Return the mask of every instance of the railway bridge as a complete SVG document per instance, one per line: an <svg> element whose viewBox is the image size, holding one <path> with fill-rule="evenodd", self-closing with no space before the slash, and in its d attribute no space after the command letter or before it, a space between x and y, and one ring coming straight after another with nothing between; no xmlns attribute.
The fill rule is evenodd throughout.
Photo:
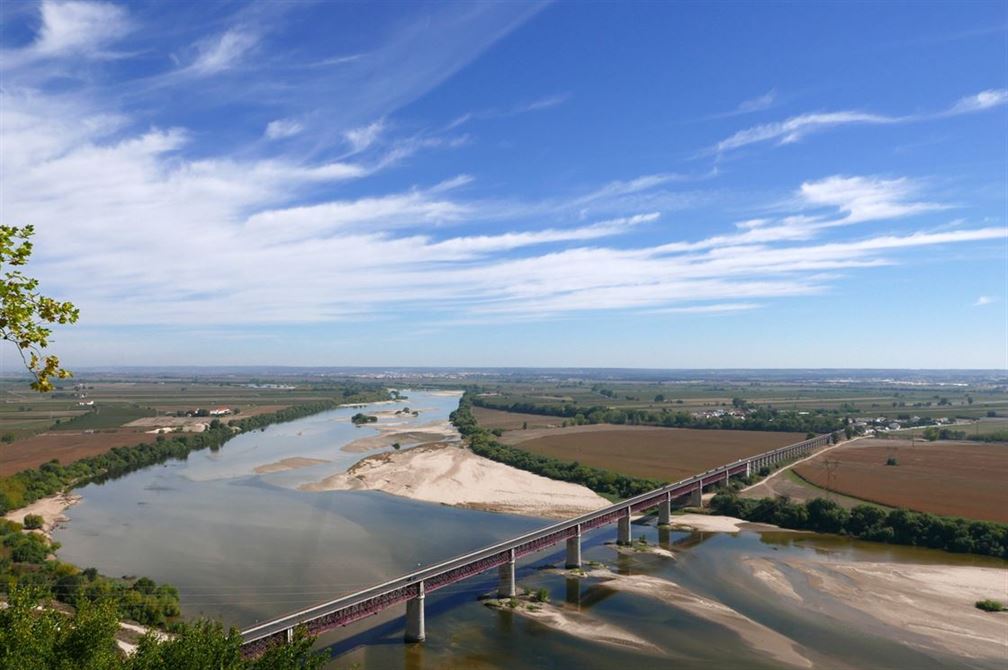
<svg viewBox="0 0 1008 670"><path fill-rule="evenodd" d="M764 467L794 460L831 443L831 435L825 434L810 439L730 463L622 501L608 507L525 534L363 590L255 626L241 632L243 655L250 657L259 655L272 646L291 642L295 628L304 625L310 634L317 634L358 621L404 602L406 606L405 642L419 642L425 640L424 602L426 594L473 576L497 568L499 574L498 593L499 597L512 597L516 594L515 575L516 561L564 542L566 546L566 567L571 568L581 567L581 538L585 533L613 523L617 523L617 543L631 544L631 515L657 507L660 525L670 523L672 501L690 495L692 504L699 506L704 487L728 481L731 476L748 475Z"/></svg>

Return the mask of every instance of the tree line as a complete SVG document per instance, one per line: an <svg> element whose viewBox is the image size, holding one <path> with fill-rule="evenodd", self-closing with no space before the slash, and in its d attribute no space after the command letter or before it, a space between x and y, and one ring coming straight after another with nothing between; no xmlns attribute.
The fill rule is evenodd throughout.
<svg viewBox="0 0 1008 670"><path fill-rule="evenodd" d="M819 409L807 414L765 407L749 408L745 416L696 416L684 411L673 411L667 407L657 410L633 408L612 408L604 406L583 407L571 404L553 405L523 401L509 402L498 397L470 394L472 405L510 412L562 417L568 419L574 425L606 423L621 425L649 425L682 428L798 432L820 434L844 429L846 418L836 411Z"/></svg>
<svg viewBox="0 0 1008 670"><path fill-rule="evenodd" d="M804 503L793 502L785 498L746 499L730 493L715 494L711 502L711 510L716 513L741 518L749 521L773 524L785 528L846 535L859 539L892 544L927 547L958 553L970 553L1008 558L1008 524L941 516L902 509L888 511L873 505L863 504L847 510L832 500L817 498Z"/></svg>

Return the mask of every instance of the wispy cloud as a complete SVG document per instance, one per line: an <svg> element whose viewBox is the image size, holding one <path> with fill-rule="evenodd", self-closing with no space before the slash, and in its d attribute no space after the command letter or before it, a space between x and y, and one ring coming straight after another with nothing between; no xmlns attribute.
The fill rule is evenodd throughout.
<svg viewBox="0 0 1008 670"><path fill-rule="evenodd" d="M48 0L41 4L42 26L34 47L40 54L93 53L106 43L120 37L128 31L129 25L125 11L119 6L107 3L75 1L71 2L55 2Z"/></svg>
<svg viewBox="0 0 1008 670"><path fill-rule="evenodd" d="M360 152L371 146L381 135L385 129L385 121L380 119L367 125L345 131L344 136L354 152Z"/></svg>
<svg viewBox="0 0 1008 670"><path fill-rule="evenodd" d="M802 114L782 121L763 124L741 130L716 144L711 151L716 154L763 142L775 141L779 144L787 144L799 141L809 134L847 125L882 125L915 122L967 114L994 108L1008 102L1008 91L1001 89L990 89L961 99L945 110L935 113L894 116L850 110Z"/></svg>
<svg viewBox="0 0 1008 670"><path fill-rule="evenodd" d="M998 302L998 298L994 296L979 296L973 304L974 307L980 307L989 305Z"/></svg>
<svg viewBox="0 0 1008 670"><path fill-rule="evenodd" d="M724 112L714 114L704 117L708 119L721 119L734 117L766 110L774 107L778 102L779 97L776 89L771 89L764 94L744 100L737 105L734 109Z"/></svg>
<svg viewBox="0 0 1008 670"><path fill-rule="evenodd" d="M304 128L300 122L292 119L277 119L269 123L265 130L265 136L269 139L281 139L291 137L300 133Z"/></svg>
<svg viewBox="0 0 1008 670"><path fill-rule="evenodd" d="M201 41L196 47L197 55L188 68L192 72L202 75L211 75L230 69L239 63L246 54L255 47L259 40L257 35L247 30L233 28L219 35Z"/></svg>
<svg viewBox="0 0 1008 670"><path fill-rule="evenodd" d="M948 115L955 115L985 110L1004 105L1008 100L1008 90L1004 89L989 89L981 92L977 94L965 97L956 102L945 114Z"/></svg>

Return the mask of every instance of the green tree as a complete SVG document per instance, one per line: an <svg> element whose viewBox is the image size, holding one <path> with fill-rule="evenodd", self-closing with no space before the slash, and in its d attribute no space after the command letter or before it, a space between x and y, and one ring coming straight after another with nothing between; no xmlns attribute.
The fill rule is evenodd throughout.
<svg viewBox="0 0 1008 670"><path fill-rule="evenodd" d="M24 516L23 523L24 528L29 530L42 529L44 522L42 515L32 514L28 514Z"/></svg>
<svg viewBox="0 0 1008 670"><path fill-rule="evenodd" d="M20 267L26 264L32 252L32 244L30 240L34 233L34 227L29 225L24 227L0 226L0 268L3 273L0 283L0 338L16 345L27 370L35 377L30 387L40 392L53 390L52 378L66 378L71 376L70 372L61 367L59 357L44 352L48 345L51 332L50 324L71 324L77 321L80 312L71 302L62 302L42 295L37 290L38 280L27 276L21 272Z"/></svg>

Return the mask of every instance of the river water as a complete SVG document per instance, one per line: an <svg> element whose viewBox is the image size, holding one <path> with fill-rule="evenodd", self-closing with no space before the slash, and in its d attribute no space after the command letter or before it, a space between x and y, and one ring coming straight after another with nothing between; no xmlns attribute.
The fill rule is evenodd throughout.
<svg viewBox="0 0 1008 670"><path fill-rule="evenodd" d="M541 526L544 520L458 509L371 492L302 492L295 487L346 469L364 455L340 450L343 445L377 431L349 423L351 414L408 407L420 410L420 416L393 419L416 426L443 419L457 406L458 397L409 390L405 402L334 410L236 437L217 452L193 452L186 461L173 461L78 490L84 501L67 511L71 521L55 533L61 559L111 575L143 575L178 586L185 616L206 615L242 627L339 596ZM398 609L323 636L320 641L335 653L330 668L666 668L778 668L781 663L749 647L733 632L655 599L611 590L593 580L574 580L540 569L563 560L555 551L520 563L518 584L549 589L553 600L627 631L659 647L660 653L600 644L560 632L511 612L491 610L475 600L496 586L492 576L477 577L429 595L426 602L428 641L422 645L402 645L402 613ZM828 618L811 618L757 591L741 557L833 556L866 561L968 563L978 560L912 548L897 548L794 533L692 534L660 531L652 524L636 524L633 533L676 550L676 560L652 554L619 555L609 544L615 530L602 528L584 539L584 559L598 561L623 574L644 574L669 579L705 597L718 600L797 642L818 667L910 668L997 667L909 647L880 625L875 635L837 625ZM290 457L324 458L328 463L286 472L258 475L254 468Z"/></svg>

